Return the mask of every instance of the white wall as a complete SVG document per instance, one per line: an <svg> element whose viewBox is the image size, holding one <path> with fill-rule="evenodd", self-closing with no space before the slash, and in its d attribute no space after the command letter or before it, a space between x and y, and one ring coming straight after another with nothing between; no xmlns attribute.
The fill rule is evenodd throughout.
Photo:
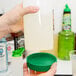
<svg viewBox="0 0 76 76"><path fill-rule="evenodd" d="M62 20L62 16L64 7L66 3L68 3L70 8L71 8L72 14L72 29L75 33L76 31L76 0L52 0L53 4L54 2L54 6L53 9L54 7L55 17L55 26L56 30L55 28L56 32L59 32L61 30ZM10 10L12 8L17 4L23 1L21 0L0 0L0 10L2 8L6 11Z"/></svg>
<svg viewBox="0 0 76 76"><path fill-rule="evenodd" d="M21 2L23 1L21 0L0 0L0 9L4 9L6 11L10 10L12 8Z"/></svg>

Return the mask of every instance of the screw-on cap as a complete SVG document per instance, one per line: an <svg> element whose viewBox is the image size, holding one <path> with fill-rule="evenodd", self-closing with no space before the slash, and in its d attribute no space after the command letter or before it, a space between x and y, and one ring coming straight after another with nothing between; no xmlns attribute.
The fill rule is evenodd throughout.
<svg viewBox="0 0 76 76"><path fill-rule="evenodd" d="M65 6L64 12L71 12L71 10L68 5L67 3Z"/></svg>
<svg viewBox="0 0 76 76"><path fill-rule="evenodd" d="M22 55L25 50L25 49L26 48L22 47L18 49L13 51L12 54L13 57L18 57L22 56Z"/></svg>
<svg viewBox="0 0 76 76"><path fill-rule="evenodd" d="M48 53L36 53L29 55L27 58L27 66L31 69L35 71L41 72L45 72L49 70L51 66L54 62L57 62L57 58L53 55Z"/></svg>

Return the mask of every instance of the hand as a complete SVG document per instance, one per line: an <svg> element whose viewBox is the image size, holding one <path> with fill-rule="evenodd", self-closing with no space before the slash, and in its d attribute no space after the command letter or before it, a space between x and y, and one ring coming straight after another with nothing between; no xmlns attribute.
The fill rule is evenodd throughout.
<svg viewBox="0 0 76 76"><path fill-rule="evenodd" d="M23 20L22 20L24 15L27 15L28 14L36 13L39 9L37 6L28 6L28 7L23 8L23 5L22 4L17 5L17 6L3 15L3 16L0 17L0 34L1 34L0 37L2 37L1 35L5 34L5 35L8 34L8 31L9 31L9 33L15 33L19 31L23 31L23 24L22 23ZM7 33L6 32L7 32Z"/></svg>
<svg viewBox="0 0 76 76"><path fill-rule="evenodd" d="M27 64L25 63L23 67L23 72L24 76L54 76L55 72L56 74L57 63L55 63L51 66L50 70L44 73L38 75L34 75L33 73L31 75L29 74ZM30 71L32 72L34 71Z"/></svg>

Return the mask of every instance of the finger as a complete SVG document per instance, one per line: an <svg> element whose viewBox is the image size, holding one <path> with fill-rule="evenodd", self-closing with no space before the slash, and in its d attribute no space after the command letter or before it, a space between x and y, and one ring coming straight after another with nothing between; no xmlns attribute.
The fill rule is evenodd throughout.
<svg viewBox="0 0 76 76"><path fill-rule="evenodd" d="M54 63L51 67L51 71L52 73L56 73L57 67L57 63Z"/></svg>
<svg viewBox="0 0 76 76"><path fill-rule="evenodd" d="M51 69L56 68L57 68L57 63L56 62L52 64Z"/></svg>
<svg viewBox="0 0 76 76"><path fill-rule="evenodd" d="M27 7L22 9L21 14L24 15L32 13L35 13L39 11L39 8L36 6L29 6Z"/></svg>
<svg viewBox="0 0 76 76"><path fill-rule="evenodd" d="M23 75L26 76L24 75L28 76L28 68L26 63L24 63L23 68Z"/></svg>
<svg viewBox="0 0 76 76"><path fill-rule="evenodd" d="M27 63L24 63L23 67L23 71L27 71L28 73L28 70Z"/></svg>
<svg viewBox="0 0 76 76"><path fill-rule="evenodd" d="M31 74L35 74L35 71L31 70L30 71Z"/></svg>
<svg viewBox="0 0 76 76"><path fill-rule="evenodd" d="M54 63L51 67L49 71L47 73L52 76L54 76L54 75L56 72L57 67L57 63Z"/></svg>

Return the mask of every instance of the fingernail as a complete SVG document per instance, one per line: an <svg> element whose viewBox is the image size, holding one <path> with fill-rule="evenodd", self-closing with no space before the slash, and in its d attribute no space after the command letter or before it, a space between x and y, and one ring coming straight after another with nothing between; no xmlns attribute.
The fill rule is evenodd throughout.
<svg viewBox="0 0 76 76"><path fill-rule="evenodd" d="M36 7L32 10L37 11L40 9L37 7Z"/></svg>

